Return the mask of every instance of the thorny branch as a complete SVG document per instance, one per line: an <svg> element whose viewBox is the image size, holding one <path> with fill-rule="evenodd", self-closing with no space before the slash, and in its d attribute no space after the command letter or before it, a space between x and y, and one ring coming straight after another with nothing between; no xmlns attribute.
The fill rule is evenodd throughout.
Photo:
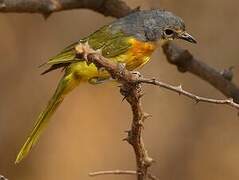
<svg viewBox="0 0 239 180"><path fill-rule="evenodd" d="M79 43L79 45L75 48L79 55L85 59L89 64L94 63L97 67L99 69L108 71L110 73L111 77L118 81L121 85L120 91L121 93L130 105L133 114L133 118L131 126L131 129L127 131L128 135L125 139L129 144L131 144L134 150L136 158L137 169L136 174L138 180L145 180L149 177L148 168L153 164L153 159L148 155L147 151L144 146L142 135L143 125L144 121L149 115L143 111L141 104L141 100L142 94L141 84L144 83L156 85L178 93L186 96L193 99L197 102L206 102L218 104L227 104L238 109L239 109L239 104L234 103L233 100L219 100L202 97L193 94L184 90L183 90L181 86L174 86L158 81L154 79L145 79L138 73L128 71L123 65L114 63L105 58L99 53L95 52L91 49L85 44ZM109 173L113 174L111 170ZM106 173L99 173L102 174L108 174ZM113 172L116 173L120 172Z"/></svg>
<svg viewBox="0 0 239 180"><path fill-rule="evenodd" d="M131 129L127 131L128 136L124 139L130 144L131 144L134 150L136 158L137 172L137 180L146 180L148 176L148 169L151 165L153 161L149 156L144 146L142 137L143 125L144 120L148 117L148 114L143 112L142 108L141 103L142 92L140 83L135 83L139 75L128 71L122 65L113 63L113 62L108 60L99 54L87 54L82 56L87 58L88 63L94 63L99 69L103 68L109 72L111 76L122 84L120 91L121 93L130 105L133 114L133 118L131 126Z"/></svg>
<svg viewBox="0 0 239 180"><path fill-rule="evenodd" d="M137 81L140 83L143 83L155 85L178 93L179 95L183 95L192 99L195 100L196 103L203 102L205 102L215 104L223 104L228 105L237 109L238 111L239 109L239 104L235 103L232 98L226 99L215 99L203 97L196 95L187 91L183 89L181 85L177 86L170 85L166 83L159 81L158 81L155 79L149 79L141 78Z"/></svg>

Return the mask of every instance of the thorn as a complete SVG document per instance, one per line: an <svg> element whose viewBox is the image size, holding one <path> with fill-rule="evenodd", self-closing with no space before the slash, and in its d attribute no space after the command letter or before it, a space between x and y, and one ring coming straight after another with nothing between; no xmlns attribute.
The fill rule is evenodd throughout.
<svg viewBox="0 0 239 180"><path fill-rule="evenodd" d="M139 99L141 99L145 94L146 93L142 93L139 95Z"/></svg>
<svg viewBox="0 0 239 180"><path fill-rule="evenodd" d="M144 129L144 125L143 120L145 119L141 120L138 121L138 125L143 129Z"/></svg>
<svg viewBox="0 0 239 180"><path fill-rule="evenodd" d="M180 86L177 86L177 88L179 95L181 95L183 88L182 90L182 85L178 85Z"/></svg>
<svg viewBox="0 0 239 180"><path fill-rule="evenodd" d="M124 96L121 101L122 103L125 99L126 101L127 96Z"/></svg>
<svg viewBox="0 0 239 180"><path fill-rule="evenodd" d="M233 98L229 98L228 100L230 103L234 103L234 102Z"/></svg>
<svg viewBox="0 0 239 180"><path fill-rule="evenodd" d="M126 141L129 142L129 138L127 137L126 137L122 139L122 141Z"/></svg>
<svg viewBox="0 0 239 180"><path fill-rule="evenodd" d="M156 78L154 76L151 80L154 82L152 83L156 83Z"/></svg>
<svg viewBox="0 0 239 180"><path fill-rule="evenodd" d="M132 132L130 131L132 130L126 130L123 132L128 133Z"/></svg>
<svg viewBox="0 0 239 180"><path fill-rule="evenodd" d="M201 101L200 100L196 95L195 100L195 104L197 104Z"/></svg>
<svg viewBox="0 0 239 180"><path fill-rule="evenodd" d="M147 166L151 166L154 161L151 157L146 157L144 162Z"/></svg>
<svg viewBox="0 0 239 180"><path fill-rule="evenodd" d="M150 117L152 117L152 115L147 113L144 113L143 116L143 121Z"/></svg>
<svg viewBox="0 0 239 180"><path fill-rule="evenodd" d="M137 170L137 174L142 175L140 174L144 174L139 170Z"/></svg>

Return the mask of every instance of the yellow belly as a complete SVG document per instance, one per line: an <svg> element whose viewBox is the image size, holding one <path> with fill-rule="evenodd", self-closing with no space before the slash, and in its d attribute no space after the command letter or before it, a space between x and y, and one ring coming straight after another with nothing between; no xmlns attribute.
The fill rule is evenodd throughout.
<svg viewBox="0 0 239 180"><path fill-rule="evenodd" d="M145 42L139 41L133 38L129 39L129 40L132 45L132 47L125 53L110 59L111 60L115 62L122 63L126 65L126 69L131 71L146 64L150 59L151 55L155 49L156 48L156 44L155 43ZM97 77L106 78L111 76L105 71L100 71L96 68L94 64L87 65L87 63L83 61L81 62L75 63L71 65L70 64L69 70L75 74L76 76L80 77L81 80L86 81L94 77Z"/></svg>

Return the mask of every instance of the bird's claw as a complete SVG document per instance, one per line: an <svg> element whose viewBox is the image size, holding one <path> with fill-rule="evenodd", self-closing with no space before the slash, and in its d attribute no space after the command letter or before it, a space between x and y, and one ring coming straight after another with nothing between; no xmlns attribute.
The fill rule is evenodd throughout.
<svg viewBox="0 0 239 180"><path fill-rule="evenodd" d="M138 71L131 71L131 74L135 76L137 78L142 77L141 73Z"/></svg>

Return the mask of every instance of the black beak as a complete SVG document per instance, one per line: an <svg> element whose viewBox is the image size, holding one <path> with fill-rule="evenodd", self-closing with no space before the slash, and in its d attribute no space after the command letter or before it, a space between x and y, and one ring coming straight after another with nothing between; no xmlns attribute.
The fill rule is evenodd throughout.
<svg viewBox="0 0 239 180"><path fill-rule="evenodd" d="M197 43L197 42L194 37L187 33L188 32L183 32L183 33L178 35L178 38L181 39L185 40L192 43Z"/></svg>

